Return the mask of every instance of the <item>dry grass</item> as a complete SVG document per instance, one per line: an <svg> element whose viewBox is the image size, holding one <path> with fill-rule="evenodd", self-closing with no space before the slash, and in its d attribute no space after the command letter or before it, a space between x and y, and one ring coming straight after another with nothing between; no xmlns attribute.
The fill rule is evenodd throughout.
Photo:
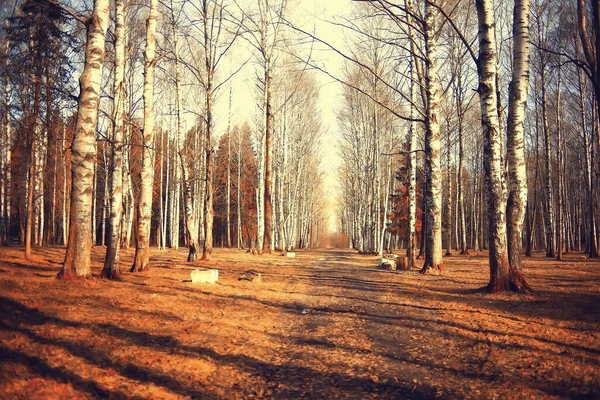
<svg viewBox="0 0 600 400"><path fill-rule="evenodd" d="M186 265L186 251L152 251L152 270L138 275L125 273L119 282L94 279L77 283L55 280L64 252L63 248L37 249L34 261L25 262L20 248L0 248L0 398L230 398L495 398L600 398L600 263L574 255L561 263L539 257L526 260L525 273L536 293L529 295L502 294L490 296L477 291L487 283L487 263L484 255L445 258L446 274L439 276L423 276L413 272L391 272L374 269L376 258L338 250L299 252L295 259L273 255L253 256L237 250L215 250L215 263ZM191 269L213 267L220 269L220 283L213 285L195 285L188 281ZM237 281L237 277L248 268L263 272L263 282ZM94 250L94 274L99 274L104 249ZM122 253L122 266L129 266L133 257L131 250Z"/></svg>

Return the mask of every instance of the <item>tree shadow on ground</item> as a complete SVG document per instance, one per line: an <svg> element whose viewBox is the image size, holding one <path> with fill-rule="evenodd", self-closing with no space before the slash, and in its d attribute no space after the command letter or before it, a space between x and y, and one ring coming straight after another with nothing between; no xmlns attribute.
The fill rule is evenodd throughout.
<svg viewBox="0 0 600 400"><path fill-rule="evenodd" d="M0 297L0 310L4 316L0 322L0 330L21 334L35 342L47 346L57 346L105 370L111 369L124 377L143 383L153 383L180 395L205 399L216 398L213 394L180 382L174 377L130 363L123 363L111 359L109 355L95 348L93 343L85 343L63 339L50 339L42 336L26 326L50 324L82 328L86 327L109 337L121 340L131 345L140 346L168 354L177 353L192 358L209 358L219 365L227 365L263 378L271 388L273 398L294 398L316 393L324 397L335 397L339 394L360 397L360 393L376 394L388 398L433 398L432 394L397 383L392 380L375 382L371 379L358 377L335 372L327 373L310 368L288 364L278 365L241 354L220 353L211 348L195 345L184 345L171 336L134 331L107 323L98 324L75 322L52 316L8 298ZM28 365L39 365L32 370L50 378L61 381L79 382L79 386L91 394L99 396L107 395L96 382L83 380L70 371L48 367L46 362L10 349L4 349L2 354L6 354L7 358ZM245 395L251 395L253 388L238 388ZM120 393L113 393L117 398Z"/></svg>
<svg viewBox="0 0 600 400"><path fill-rule="evenodd" d="M44 337L27 327L51 324L64 327L89 328L96 329L100 328L110 335L117 334L112 339L123 339L127 341L131 341L129 337L118 336L119 332L128 332L127 330L113 328L111 324L101 325L84 323L66 320L56 317L47 315L37 309L28 307L9 298L0 297L0 307L3 317L0 321L0 330L25 335L29 340L45 346L57 346L67 351L74 356L79 357L104 370L113 370L122 376L143 383L151 383L165 388L179 395L205 399L218 398L215 395L200 388L183 384L173 377L132 363L124 363L113 360L109 355L97 349L93 343L80 342L66 339L51 339ZM42 359L9 349L4 348L7 357L28 367L34 372L61 382L68 381L78 385L78 388L97 396L104 397L110 394L95 381L85 380L74 373L63 368L59 369L51 367ZM161 345L166 343L161 340L156 344ZM135 344L144 345L140 340Z"/></svg>
<svg viewBox="0 0 600 400"><path fill-rule="evenodd" d="M20 364L24 366L34 373L46 378L54 380L61 383L70 383L75 388L96 397L106 397L118 399L132 398L119 391L111 390L101 386L96 382L92 380L87 380L63 367L54 367L50 365L44 360L39 357L29 355L23 352L5 347L0 344L0 358L3 363L16 364Z"/></svg>

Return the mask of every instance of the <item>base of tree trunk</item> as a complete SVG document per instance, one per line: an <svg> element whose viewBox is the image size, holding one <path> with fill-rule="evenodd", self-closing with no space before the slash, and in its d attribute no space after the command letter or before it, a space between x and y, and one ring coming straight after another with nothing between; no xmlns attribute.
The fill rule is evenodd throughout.
<svg viewBox="0 0 600 400"><path fill-rule="evenodd" d="M470 254L468 250L463 250L465 251L462 251L458 254L460 255L469 256Z"/></svg>
<svg viewBox="0 0 600 400"><path fill-rule="evenodd" d="M426 266L424 265L422 269L418 272L421 274L439 275L443 273L445 269L443 265L444 264L439 264L434 267L430 266Z"/></svg>
<svg viewBox="0 0 600 400"><path fill-rule="evenodd" d="M190 244L189 247L189 251L188 255L187 262L192 262L196 261L198 256L198 252L196 247L195 244Z"/></svg>
<svg viewBox="0 0 600 400"><path fill-rule="evenodd" d="M101 271L100 278L104 279L117 280L121 280L121 277L118 271L106 270L104 269Z"/></svg>
<svg viewBox="0 0 600 400"><path fill-rule="evenodd" d="M497 293L503 291L511 291L517 293L532 293L533 290L526 281L522 273L513 267L509 267L509 273L507 279L499 279L492 281L484 288L487 293Z"/></svg>
<svg viewBox="0 0 600 400"><path fill-rule="evenodd" d="M447 250L445 254L445 256L451 256L453 255L451 251L448 249Z"/></svg>
<svg viewBox="0 0 600 400"><path fill-rule="evenodd" d="M57 274L56 278L61 280L72 281L80 281L92 277L91 275L89 276L80 276L76 275L66 272L62 270Z"/></svg>

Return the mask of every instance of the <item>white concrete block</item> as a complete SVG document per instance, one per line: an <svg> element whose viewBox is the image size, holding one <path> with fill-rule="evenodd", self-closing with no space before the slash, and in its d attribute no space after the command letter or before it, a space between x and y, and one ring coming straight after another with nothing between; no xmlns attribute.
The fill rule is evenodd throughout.
<svg viewBox="0 0 600 400"><path fill-rule="evenodd" d="M218 269L211 269L203 271L197 269L193 271L192 270L191 275L192 283L214 283L218 281Z"/></svg>
<svg viewBox="0 0 600 400"><path fill-rule="evenodd" d="M386 258L380 258L379 261L379 268L390 270L396 270L396 264L395 260Z"/></svg>
<svg viewBox="0 0 600 400"><path fill-rule="evenodd" d="M286 257L293 258L295 257L295 252L287 252L286 255Z"/></svg>

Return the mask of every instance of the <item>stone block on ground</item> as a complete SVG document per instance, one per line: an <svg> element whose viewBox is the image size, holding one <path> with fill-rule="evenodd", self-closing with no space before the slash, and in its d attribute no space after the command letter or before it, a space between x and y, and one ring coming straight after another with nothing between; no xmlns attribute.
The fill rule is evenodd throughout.
<svg viewBox="0 0 600 400"><path fill-rule="evenodd" d="M396 265L395 260L387 258L380 258L379 261L378 267L382 269L389 270L396 270Z"/></svg>
<svg viewBox="0 0 600 400"><path fill-rule="evenodd" d="M290 258L294 258L296 255L296 253L294 252L287 252L286 255L286 257Z"/></svg>
<svg viewBox="0 0 600 400"><path fill-rule="evenodd" d="M218 280L218 269L211 269L203 271L197 269L193 271L192 270L191 275L192 283L216 283Z"/></svg>

